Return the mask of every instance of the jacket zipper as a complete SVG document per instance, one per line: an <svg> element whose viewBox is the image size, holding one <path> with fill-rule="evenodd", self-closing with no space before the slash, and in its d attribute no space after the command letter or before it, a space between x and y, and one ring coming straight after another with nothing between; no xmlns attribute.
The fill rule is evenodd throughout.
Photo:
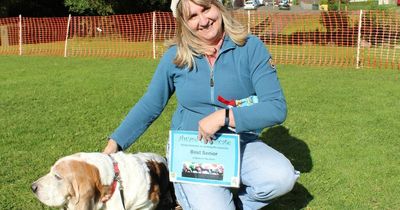
<svg viewBox="0 0 400 210"><path fill-rule="evenodd" d="M208 64L210 71L210 88L211 94L210 92L211 98L211 103L215 104L214 95L214 89L215 83L214 72L216 64L217 61L222 51L220 51L217 56L214 62L213 68L210 63L211 62L209 62L207 57L205 56L207 64ZM216 106L214 108L216 112L219 109Z"/></svg>
<svg viewBox="0 0 400 210"><path fill-rule="evenodd" d="M211 66L208 62L208 61L206 62L208 63L210 70L210 89L211 103L213 104L215 103L214 98L214 87L215 83L214 74L214 68L212 67ZM215 111L219 110L216 108L218 107L213 108L215 109ZM215 68L215 64L214 62L214 66Z"/></svg>
<svg viewBox="0 0 400 210"><path fill-rule="evenodd" d="M211 67L210 72L210 87L213 88L214 86L213 70Z"/></svg>

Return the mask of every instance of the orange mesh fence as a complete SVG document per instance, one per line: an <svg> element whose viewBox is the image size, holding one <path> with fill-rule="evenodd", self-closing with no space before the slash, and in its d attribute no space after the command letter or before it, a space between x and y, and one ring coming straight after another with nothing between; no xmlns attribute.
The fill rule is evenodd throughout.
<svg viewBox="0 0 400 210"><path fill-rule="evenodd" d="M346 14L334 12L327 13L315 12L299 13L275 12L270 12L267 14L265 12L257 12L253 14L249 26L252 33L259 36L266 44L277 63L305 65L315 65L324 66L328 65L337 66L356 66L357 28L355 23L347 16L352 16L351 12Z"/></svg>
<svg viewBox="0 0 400 210"><path fill-rule="evenodd" d="M362 59L359 64L368 67L379 67L396 69L400 69L400 14L396 13L365 11L364 10L362 18L362 26L360 43L361 47L361 55Z"/></svg>
<svg viewBox="0 0 400 210"><path fill-rule="evenodd" d="M324 66L365 67L400 69L400 14L395 12L371 11L333 12L317 12L313 11L309 12L297 13L262 11L249 11L250 16L239 12L234 14L236 18L248 26L251 32L259 37L264 41L274 57L277 63L305 65Z"/></svg>
<svg viewBox="0 0 400 210"><path fill-rule="evenodd" d="M175 35L176 31L176 25L175 20L171 13L167 12L157 12L155 18L155 40L156 44L155 55L157 57L161 57L164 52L165 52L166 48L164 41L172 39Z"/></svg>
<svg viewBox="0 0 400 210"><path fill-rule="evenodd" d="M62 55L67 28L67 18L63 17L61 18L22 18L22 54L33 55Z"/></svg>
<svg viewBox="0 0 400 210"><path fill-rule="evenodd" d="M0 18L0 55L3 54L19 54L19 39L20 41L19 34L19 18L13 18Z"/></svg>
<svg viewBox="0 0 400 210"><path fill-rule="evenodd" d="M144 13L146 14L128 15L102 16L71 17L69 36L67 42L67 56L96 56L119 57L152 57L152 17L151 13Z"/></svg>
<svg viewBox="0 0 400 210"><path fill-rule="evenodd" d="M240 10L232 11L233 16L240 22L248 27L248 31L260 37L270 50L276 63L282 64L311 65L315 66L364 67L395 69L400 70L400 14L395 12L374 11L330 12L312 11L308 12L268 11L259 9L255 11L248 11ZM31 55L86 56L109 57L158 58L166 51L165 41L170 39L176 34L176 26L175 21L170 12L154 12L140 14L103 16L85 16L50 18L36 18L24 17L0 18L0 55L12 54Z"/></svg>

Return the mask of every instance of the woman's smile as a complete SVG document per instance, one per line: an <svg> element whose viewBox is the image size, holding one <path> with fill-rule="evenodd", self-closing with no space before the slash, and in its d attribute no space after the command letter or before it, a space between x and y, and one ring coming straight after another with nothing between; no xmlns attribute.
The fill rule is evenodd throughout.
<svg viewBox="0 0 400 210"><path fill-rule="evenodd" d="M221 39L223 34L222 27L222 17L218 9L215 5L211 5L207 8L196 4L188 0L187 4L189 11L188 17L186 17L187 22L189 27L193 32L197 36L207 44L213 45L217 43Z"/></svg>

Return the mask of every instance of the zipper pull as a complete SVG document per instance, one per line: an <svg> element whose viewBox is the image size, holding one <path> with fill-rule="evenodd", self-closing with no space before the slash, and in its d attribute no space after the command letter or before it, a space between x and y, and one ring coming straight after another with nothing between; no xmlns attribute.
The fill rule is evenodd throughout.
<svg viewBox="0 0 400 210"><path fill-rule="evenodd" d="M212 77L210 79L210 86L213 87L214 87L214 81Z"/></svg>

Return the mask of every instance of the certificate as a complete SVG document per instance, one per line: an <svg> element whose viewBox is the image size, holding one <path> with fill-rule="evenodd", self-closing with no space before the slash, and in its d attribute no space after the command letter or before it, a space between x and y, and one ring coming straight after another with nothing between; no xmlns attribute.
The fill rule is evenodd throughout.
<svg viewBox="0 0 400 210"><path fill-rule="evenodd" d="M231 134L219 133L215 134L216 139L209 143L205 144L204 142L197 139L198 135L198 131L191 131L171 130L169 137L169 157L168 161L170 181L188 183L232 187L239 187L240 179L240 139L238 134Z"/></svg>

